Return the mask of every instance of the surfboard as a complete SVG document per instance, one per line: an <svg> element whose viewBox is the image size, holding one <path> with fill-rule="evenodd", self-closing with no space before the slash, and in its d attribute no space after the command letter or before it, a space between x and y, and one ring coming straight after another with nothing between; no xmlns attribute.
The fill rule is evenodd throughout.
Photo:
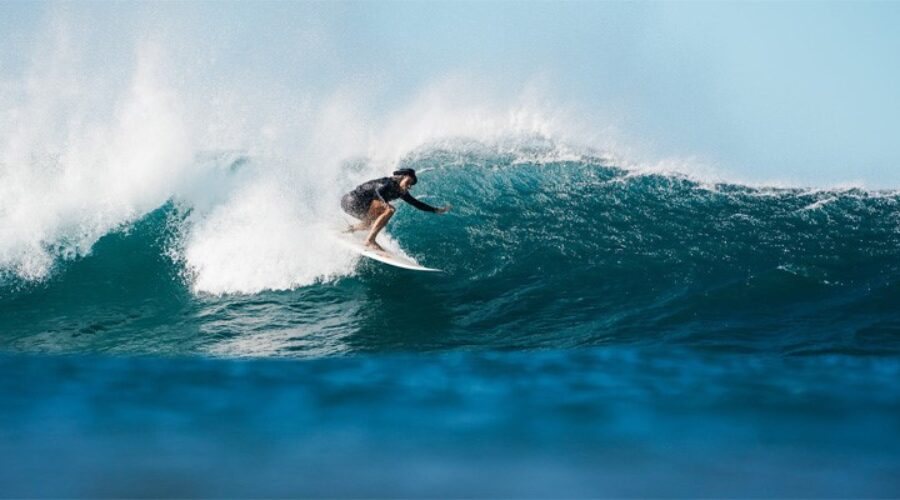
<svg viewBox="0 0 900 500"><path fill-rule="evenodd" d="M376 250L366 246L362 241L366 234L364 231L354 233L350 233L345 231L336 231L335 235L335 240L345 248L362 256L396 267L415 271L436 272L440 272L439 269L430 268L422 266L413 260L405 256L386 250L382 251Z"/></svg>

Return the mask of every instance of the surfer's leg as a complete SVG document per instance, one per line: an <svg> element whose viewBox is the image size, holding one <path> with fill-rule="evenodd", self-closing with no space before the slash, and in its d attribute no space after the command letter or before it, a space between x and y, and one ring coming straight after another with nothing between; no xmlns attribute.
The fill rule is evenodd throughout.
<svg viewBox="0 0 900 500"><path fill-rule="evenodd" d="M371 229L364 243L379 250L384 250L375 241L378 234L386 225L396 210L391 206L381 202L378 200L373 201L368 215L375 216L370 219Z"/></svg>
<svg viewBox="0 0 900 500"><path fill-rule="evenodd" d="M361 220L360 222L351 226L351 231L369 230L385 209L385 205L379 200L373 200L365 210L356 214L355 217Z"/></svg>

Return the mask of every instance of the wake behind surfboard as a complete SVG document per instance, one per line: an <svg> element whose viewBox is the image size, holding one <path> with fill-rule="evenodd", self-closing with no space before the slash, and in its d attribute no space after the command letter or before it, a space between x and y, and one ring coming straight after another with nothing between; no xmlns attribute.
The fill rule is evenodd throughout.
<svg viewBox="0 0 900 500"><path fill-rule="evenodd" d="M385 250L379 251L366 246L363 242L366 232L362 232L352 233L344 231L336 231L334 235L336 241L349 250L368 258L400 268L417 271L436 272L440 272L439 269L430 268L422 266L408 257Z"/></svg>

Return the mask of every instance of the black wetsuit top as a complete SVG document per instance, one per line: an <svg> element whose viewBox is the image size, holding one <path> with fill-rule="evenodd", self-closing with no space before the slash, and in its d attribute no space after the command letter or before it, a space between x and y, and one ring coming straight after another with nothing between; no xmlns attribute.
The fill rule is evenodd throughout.
<svg viewBox="0 0 900 500"><path fill-rule="evenodd" d="M391 177L385 177L363 183L342 198L341 205L345 212L357 218L363 218L368 212L373 200L378 199L386 203L397 199L401 199L420 210L431 212L437 212L436 208L418 200L408 193L402 190L398 181Z"/></svg>

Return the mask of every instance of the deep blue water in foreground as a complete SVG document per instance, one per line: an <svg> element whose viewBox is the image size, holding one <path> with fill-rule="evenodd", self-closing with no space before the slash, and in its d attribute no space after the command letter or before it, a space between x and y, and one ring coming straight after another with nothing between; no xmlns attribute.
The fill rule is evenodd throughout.
<svg viewBox="0 0 900 500"><path fill-rule="evenodd" d="M279 360L232 361L191 359L2 357L5 375L0 385L4 407L0 414L0 480L5 495L170 496L286 496L636 496L895 496L900 486L900 418L896 386L900 365L890 360L841 356L785 359L623 349L512 353L367 356L298 362Z"/></svg>
<svg viewBox="0 0 900 500"><path fill-rule="evenodd" d="M50 278L34 282L3 269L0 278L0 496L248 496L314 495L319 496L900 496L900 194L888 192L783 189L700 183L673 175L636 174L591 158L525 162L516 154L469 149L464 152L433 149L409 157L407 165L427 169L416 192L456 206L446 217L433 217L401 206L390 232L421 263L447 272L421 275L362 261L352 272L288 290L216 295L197 290L178 250L192 210L175 201L100 239L86 257L60 258Z"/></svg>

